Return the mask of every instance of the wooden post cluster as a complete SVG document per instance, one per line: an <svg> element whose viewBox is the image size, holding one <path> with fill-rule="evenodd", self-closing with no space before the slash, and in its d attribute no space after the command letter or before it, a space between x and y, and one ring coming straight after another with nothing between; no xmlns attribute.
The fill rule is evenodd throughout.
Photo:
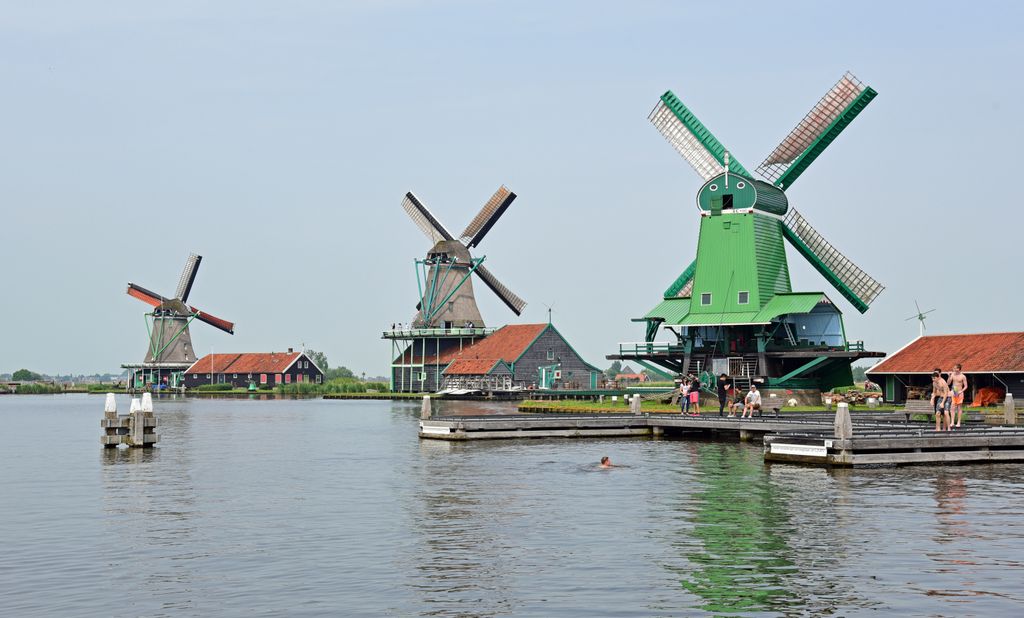
<svg viewBox="0 0 1024 618"><path fill-rule="evenodd" d="M157 443L158 437L154 430L158 424L153 412L151 393L143 393L142 401L134 397L131 402L130 413L126 415L118 415L114 393L107 393L104 410L104 419L100 422L105 434L101 438L101 442L105 448L114 448L121 444L125 444L131 447L152 447Z"/></svg>

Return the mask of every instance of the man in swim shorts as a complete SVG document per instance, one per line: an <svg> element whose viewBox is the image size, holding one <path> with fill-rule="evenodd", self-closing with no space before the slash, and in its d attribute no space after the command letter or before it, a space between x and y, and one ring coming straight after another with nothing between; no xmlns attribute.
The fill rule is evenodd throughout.
<svg viewBox="0 0 1024 618"><path fill-rule="evenodd" d="M937 368L933 371L932 378L932 383L933 387L931 399L935 416L936 426L935 431L950 430L951 421L950 410L951 400L950 400L948 383L941 376L941 370Z"/></svg>
<svg viewBox="0 0 1024 618"><path fill-rule="evenodd" d="M958 363L954 367L954 371L950 374L948 385L951 391L952 404L951 417L951 421L955 421L955 427L960 427L962 422L963 412L963 407L966 391L968 387L966 377L962 372L962 365Z"/></svg>

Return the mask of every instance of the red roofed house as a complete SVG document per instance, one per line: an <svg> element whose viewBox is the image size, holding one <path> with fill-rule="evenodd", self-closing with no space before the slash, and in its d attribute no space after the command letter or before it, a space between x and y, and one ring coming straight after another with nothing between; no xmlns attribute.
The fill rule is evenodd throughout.
<svg viewBox="0 0 1024 618"><path fill-rule="evenodd" d="M416 355L408 349L392 363L392 389L401 392L423 392L450 389L481 390L488 391L518 388L557 388L596 389L600 370L584 361L552 324L524 324L505 326L484 337L461 347L451 346L446 349L431 351L428 347L425 355Z"/></svg>
<svg viewBox="0 0 1024 618"><path fill-rule="evenodd" d="M615 375L615 381L619 384L627 384L648 382L650 378L646 373L620 373Z"/></svg>
<svg viewBox="0 0 1024 618"><path fill-rule="evenodd" d="M209 354L199 359L186 370L183 383L188 389L207 384L230 384L239 388L247 387L252 381L261 386L309 382L318 384L323 382L324 372L304 353L294 352L290 347L286 353L235 353Z"/></svg>
<svg viewBox="0 0 1024 618"><path fill-rule="evenodd" d="M867 371L868 378L882 386L886 401L900 403L906 401L908 389L931 389L931 374L935 368L940 368L945 377L958 362L968 378L969 391L966 400L968 404L974 400L978 389L987 387L1013 394L1015 401L1024 401L1024 332L950 335L932 335L919 337Z"/></svg>

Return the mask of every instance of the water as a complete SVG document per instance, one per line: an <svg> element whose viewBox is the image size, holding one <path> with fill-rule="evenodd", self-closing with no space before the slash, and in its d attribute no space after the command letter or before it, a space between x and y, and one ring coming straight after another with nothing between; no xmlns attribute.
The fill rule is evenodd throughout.
<svg viewBox="0 0 1024 618"><path fill-rule="evenodd" d="M103 450L99 444L102 396L0 396L0 418L6 433L0 459L0 616L262 615L441 616L914 615L1019 616L1024 608L1024 465L1006 465L829 471L763 464L759 447L729 443L634 439L508 441L462 444L416 440L419 402L288 400L281 401L157 400L161 442L156 450ZM500 411L502 406L447 403L447 411ZM595 463L606 454L623 467L600 471Z"/></svg>

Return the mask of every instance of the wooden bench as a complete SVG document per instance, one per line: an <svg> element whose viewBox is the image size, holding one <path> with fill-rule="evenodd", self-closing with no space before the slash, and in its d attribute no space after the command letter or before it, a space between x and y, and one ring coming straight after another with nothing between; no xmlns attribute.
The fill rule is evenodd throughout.
<svg viewBox="0 0 1024 618"><path fill-rule="evenodd" d="M934 416L934 409L930 400L922 399L906 400L903 410L897 409L894 414L899 415L901 414L905 416L905 422L909 423L913 414L924 414L930 416Z"/></svg>

